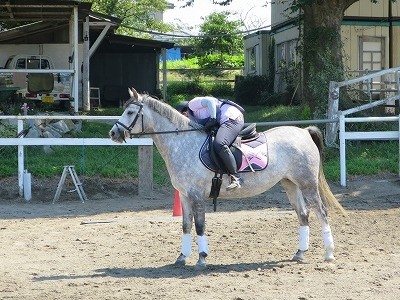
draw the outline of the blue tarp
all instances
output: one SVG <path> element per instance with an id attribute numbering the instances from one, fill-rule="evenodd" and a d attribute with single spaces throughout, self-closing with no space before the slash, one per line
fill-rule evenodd
<path id="1" fill-rule="evenodd" d="M 166 60 L 181 60 L 181 49 L 177 47 L 178 48 L 171 48 L 166 50 Z"/>

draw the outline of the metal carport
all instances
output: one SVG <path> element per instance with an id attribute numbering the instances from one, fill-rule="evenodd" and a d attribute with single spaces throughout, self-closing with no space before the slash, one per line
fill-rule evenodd
<path id="1" fill-rule="evenodd" d="M 79 72 L 82 72 L 82 102 L 83 110 L 90 110 L 89 96 L 90 90 L 90 68 L 89 59 L 95 53 L 97 48 L 101 46 L 103 55 L 107 51 L 116 52 L 106 45 L 114 44 L 121 44 L 120 47 L 130 47 L 135 46 L 135 52 L 142 47 L 147 47 L 148 51 L 158 51 L 165 54 L 165 48 L 174 47 L 172 43 L 141 39 L 118 35 L 114 35 L 114 31 L 122 21 L 113 17 L 91 11 L 91 3 L 65 0 L 56 1 L 52 0 L 8 0 L 0 2 L 0 22 L 16 22 L 20 24 L 24 22 L 34 22 L 27 25 L 0 32 L 0 44 L 13 43 L 34 43 L 38 40 L 45 41 L 49 36 L 53 36 L 52 42 L 57 42 L 57 39 L 65 39 L 69 44 L 71 61 L 72 63 L 69 71 L 73 75 L 72 84 L 72 97 L 74 101 L 74 111 L 78 113 L 79 85 Z M 79 42 L 83 43 L 82 69 L 79 63 L 79 55 L 78 46 Z M 62 36 L 56 37 L 65 27 L 69 28 L 66 37 Z M 55 70 L 61 72 L 66 70 Z M 103 41 L 106 37 L 107 42 Z"/>

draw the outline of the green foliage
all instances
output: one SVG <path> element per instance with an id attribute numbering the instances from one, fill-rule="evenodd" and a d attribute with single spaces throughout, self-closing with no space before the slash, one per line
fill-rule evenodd
<path id="1" fill-rule="evenodd" d="M 116 17 L 122 20 L 122 26 L 117 29 L 117 33 L 131 36 L 150 37 L 145 31 L 151 30 L 165 32 L 171 30 L 171 26 L 166 24 L 161 21 L 153 19 L 155 13 L 164 11 L 167 7 L 167 0 L 141 0 L 137 1 L 127 0 L 84 0 L 87 2 L 92 2 L 92 10 L 98 12 Z M 130 28 L 138 29 L 137 31 Z"/>
<path id="2" fill-rule="evenodd" d="M 308 105 L 304 105 L 300 114 L 300 118 L 301 120 L 305 120 L 312 119 L 312 112 L 309 106 Z"/>
<path id="3" fill-rule="evenodd" d="M 198 57 L 198 63 L 201 68 L 211 69 L 222 68 L 243 68 L 244 66 L 244 54 L 240 55 L 236 55 L 224 54 L 220 53 L 222 54 L 209 54 Z"/>
<path id="4" fill-rule="evenodd" d="M 197 57 L 191 57 L 193 58 L 189 58 L 181 60 L 170 60 L 166 61 L 166 68 L 169 69 L 195 69 L 199 68 L 198 59 Z M 160 68 L 162 68 L 162 66 L 160 63 Z"/>
<path id="5" fill-rule="evenodd" d="M 222 54 L 235 55 L 243 53 L 243 42 L 242 35 L 238 34 L 237 33 L 242 25 L 242 21 L 229 21 L 230 12 L 224 12 L 218 13 L 216 12 L 204 18 L 204 23 L 200 27 L 200 37 L 193 40 L 195 55 L 200 57 L 209 54 Z"/>
<path id="6" fill-rule="evenodd" d="M 122 114 L 123 112 L 123 108 L 119 107 L 109 107 L 105 108 L 101 108 L 95 109 L 90 111 L 82 112 L 83 115 L 100 116 L 108 115 L 113 116 L 118 116 Z M 94 126 L 96 125 L 91 125 Z"/>
<path id="7" fill-rule="evenodd" d="M 205 91 L 203 89 L 198 80 L 197 80 L 192 81 L 171 82 L 168 83 L 168 94 L 173 95 L 181 94 L 188 95 L 203 95 Z"/>
<path id="8" fill-rule="evenodd" d="M 236 81 L 235 86 L 235 102 L 242 104 L 251 105 L 268 104 L 266 100 L 273 94 L 273 82 L 270 82 L 267 76 L 262 76 L 257 75 L 251 76 L 243 77 Z"/>
<path id="9" fill-rule="evenodd" d="M 337 64 L 333 63 L 332 59 L 335 55 L 330 47 L 319 47 L 318 51 L 312 50 L 304 50 L 305 45 L 316 42 L 315 41 L 321 37 L 321 29 L 314 35 L 305 37 L 303 48 L 304 62 L 306 65 L 308 79 L 306 88 L 307 92 L 307 97 L 312 100 L 307 101 L 313 108 L 317 115 L 321 115 L 325 113 L 328 104 L 329 82 L 333 80 L 336 81 L 341 81 L 344 77 L 344 69 L 342 63 Z M 332 29 L 327 29 L 324 31 L 324 36 L 328 36 Z"/>
<path id="10" fill-rule="evenodd" d="M 16 131 L 14 127 L 6 123 L 6 122 L 4 123 L 0 121 L 0 136 L 1 138 L 5 138 L 16 137 Z"/>
<path id="11" fill-rule="evenodd" d="M 209 83 L 204 83 L 202 84 L 205 90 L 208 91 L 207 95 L 211 95 L 215 97 L 226 98 L 233 98 L 233 92 L 234 92 L 232 87 L 231 84 L 222 82 L 207 82 Z"/>
<path id="12" fill-rule="evenodd" d="M 21 111 L 21 103 L 15 101 L 10 98 L 11 99 L 7 99 L 0 102 L 0 111 L 4 113 L 6 115 L 18 115 Z"/>
<path id="13" fill-rule="evenodd" d="M 232 86 L 228 83 L 220 82 L 202 82 L 194 80 L 196 81 L 193 81 L 168 82 L 168 103 L 174 106 L 184 101 L 187 101 L 191 99 L 196 96 L 211 95 L 215 97 L 226 98 L 232 99 L 233 94 L 233 90 Z"/>
<path id="14" fill-rule="evenodd" d="M 223 55 L 223 59 L 227 59 L 222 65 L 226 67 L 224 68 L 212 66 L 219 63 L 219 57 L 216 57 L 216 62 L 208 64 L 207 57 L 195 58 L 173 61 L 167 61 L 167 75 L 168 81 L 186 80 L 197 81 L 216 81 L 233 80 L 234 76 L 240 73 L 244 63 L 244 56 L 243 55 L 231 56 Z M 199 60 L 203 60 L 205 69 L 200 69 Z M 217 56 L 219 55 L 210 55 L 210 57 Z"/>

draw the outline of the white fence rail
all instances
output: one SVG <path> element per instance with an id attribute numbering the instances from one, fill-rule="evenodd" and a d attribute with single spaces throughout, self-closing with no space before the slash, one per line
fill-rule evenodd
<path id="1" fill-rule="evenodd" d="M 339 119 L 339 122 L 331 122 L 326 125 L 326 145 L 336 145 L 337 134 L 339 131 L 340 161 L 340 184 L 346 187 L 346 140 L 399 140 L 399 175 L 400 177 L 400 116 L 386 117 L 371 117 L 355 118 L 345 117 L 351 114 L 383 105 L 387 105 L 391 103 L 397 103 L 397 109 L 399 109 L 400 95 L 400 67 L 396 67 L 371 73 L 363 76 L 340 82 L 331 81 L 329 85 L 328 115 L 328 119 L 335 120 Z M 340 88 L 353 86 L 351 85 L 356 85 L 367 86 L 366 94 L 367 94 L 369 103 L 343 111 L 339 111 Z M 346 132 L 345 124 L 352 122 L 387 122 L 398 121 L 399 127 L 398 131 L 359 132 Z M 384 99 L 372 101 L 373 85 L 378 83 L 379 89 L 375 91 L 385 95 Z M 374 78 L 377 82 L 373 82 Z"/>
<path id="2" fill-rule="evenodd" d="M 41 145 L 83 146 L 138 146 L 139 166 L 139 180 L 138 189 L 140 195 L 150 195 L 153 185 L 153 140 L 150 138 L 142 138 L 128 139 L 125 144 L 120 144 L 113 142 L 108 138 L 23 138 L 22 136 L 19 138 L 0 138 L 0 145 L 7 146 L 18 146 L 18 178 L 19 194 L 22 198 L 24 183 L 23 184 L 25 165 L 24 146 Z M 0 119 L 17 120 L 17 131 L 22 133 L 24 120 L 37 119 L 53 119 L 60 120 L 64 119 L 87 120 L 116 120 L 120 117 L 112 116 L 69 116 L 0 116 Z"/>
<path id="3" fill-rule="evenodd" d="M 354 108 L 346 111 L 338 111 L 339 119 L 313 120 L 281 121 L 277 122 L 260 122 L 256 124 L 259 126 L 270 126 L 320 124 L 324 124 L 339 123 L 340 169 L 340 184 L 346 187 L 346 141 L 351 140 L 399 140 L 399 177 L 400 175 L 400 116 L 386 117 L 374 117 L 350 118 L 345 116 L 356 111 Z M 148 194 L 152 190 L 153 182 L 153 158 L 152 156 L 153 142 L 151 138 L 144 138 L 128 139 L 126 144 L 117 144 L 113 142 L 108 138 L 0 138 L 0 145 L 18 145 L 18 178 L 20 195 L 23 195 L 24 152 L 23 146 L 39 145 L 88 146 L 139 146 L 139 194 L 144 195 Z M 399 131 L 352 132 L 346 132 L 345 123 L 368 122 L 391 122 L 397 121 L 399 125 Z M 18 120 L 18 132 L 23 131 L 23 121 L 31 119 L 53 119 L 102 120 L 115 120 L 119 118 L 114 116 L 0 116 L 0 119 L 14 119 Z M 364 109 L 379 105 L 381 100 L 361 107 Z"/>
<path id="4" fill-rule="evenodd" d="M 359 111 L 378 106 L 391 103 L 392 102 L 400 99 L 400 67 L 387 69 L 352 79 L 339 82 L 331 81 L 329 84 L 329 91 L 328 110 L 327 115 L 328 119 L 337 119 L 339 114 L 339 108 L 340 88 L 368 83 L 375 78 L 385 79 L 381 84 L 386 86 L 387 89 L 379 90 L 387 95 L 390 93 L 395 95 L 390 96 L 378 101 L 372 102 L 370 91 L 369 89 L 367 93 L 369 97 L 369 103 L 346 111 L 346 115 Z M 331 123 L 326 125 L 326 143 L 329 145 L 334 145 L 337 138 L 338 127 L 338 123 Z"/>
<path id="5" fill-rule="evenodd" d="M 347 140 L 395 140 L 399 141 L 399 171 L 398 175 L 400 176 L 400 116 L 386 117 L 372 117 L 346 118 L 347 111 L 342 111 L 344 112 L 339 112 L 339 124 L 340 166 L 340 182 L 341 186 L 346 186 L 346 143 Z M 345 125 L 347 123 L 354 122 L 352 123 L 369 122 L 394 122 L 398 122 L 398 131 L 383 131 L 361 132 L 346 132 Z"/>

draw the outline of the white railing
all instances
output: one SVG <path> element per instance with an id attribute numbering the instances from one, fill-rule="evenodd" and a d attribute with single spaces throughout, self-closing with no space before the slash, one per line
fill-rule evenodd
<path id="1" fill-rule="evenodd" d="M 374 107 L 387 104 L 400 99 L 400 67 L 397 67 L 375 72 L 370 74 L 340 82 L 331 81 L 329 84 L 329 95 L 327 115 L 328 119 L 338 119 L 339 108 L 340 88 L 357 84 L 365 84 L 378 77 L 385 77 L 386 79 L 393 78 L 390 80 L 383 82 L 388 88 L 380 91 L 384 91 L 387 93 L 394 93 L 394 96 L 388 97 L 378 101 L 372 102 L 372 99 L 369 99 L 369 104 L 364 105 L 348 110 L 348 114 Z M 327 145 L 334 145 L 337 138 L 338 127 L 338 123 L 329 123 L 326 127 L 326 141 Z M 371 90 L 367 92 L 369 98 L 371 98 L 370 94 Z M 394 86 L 394 88 L 389 88 L 389 86 Z"/>
<path id="2" fill-rule="evenodd" d="M 346 115 L 362 109 L 370 108 L 372 106 L 380 105 L 383 101 L 378 101 L 373 103 L 343 111 L 338 111 L 339 118 L 337 119 L 300 120 L 294 121 L 284 121 L 260 122 L 256 124 L 259 126 L 269 126 L 267 127 L 291 125 L 292 126 L 314 124 L 324 124 L 339 123 L 339 132 L 340 162 L 340 185 L 346 187 L 346 140 L 399 140 L 399 170 L 398 175 L 400 178 L 400 116 L 382 117 L 372 117 L 346 118 Z M 345 123 L 378 122 L 391 122 L 396 121 L 399 123 L 399 131 L 382 131 L 360 132 L 346 132 Z"/>
<path id="3" fill-rule="evenodd" d="M 25 165 L 24 146 L 39 145 L 52 145 L 75 146 L 138 146 L 139 166 L 139 182 L 138 189 L 140 195 L 150 195 L 153 185 L 153 142 L 151 138 L 143 138 L 127 139 L 125 144 L 120 144 L 113 142 L 108 138 L 24 138 L 22 136 L 19 138 L 0 138 L 0 145 L 7 146 L 18 146 L 18 177 L 19 195 L 23 197 L 23 192 L 24 182 L 23 184 Z M 17 131 L 18 133 L 23 131 L 24 120 L 39 119 L 55 119 L 60 120 L 64 119 L 87 120 L 116 120 L 120 118 L 116 116 L 54 116 L 0 116 L 0 119 L 17 120 Z"/>
<path id="4" fill-rule="evenodd" d="M 339 133 L 340 158 L 340 184 L 346 187 L 346 140 L 399 140 L 399 177 L 400 175 L 400 116 L 386 117 L 371 117 L 355 118 L 345 117 L 351 114 L 383 105 L 387 105 L 400 100 L 400 67 L 388 69 L 379 71 L 375 71 L 369 74 L 359 77 L 340 82 L 331 81 L 329 85 L 328 115 L 328 119 L 333 120 L 339 119 L 339 122 L 331 122 L 326 125 L 326 145 L 331 146 L 336 145 L 336 141 Z M 343 111 L 339 111 L 340 88 L 352 85 L 358 85 L 367 86 L 366 94 L 368 98 L 369 103 Z M 346 132 L 345 124 L 352 122 L 386 122 L 399 121 L 399 127 L 398 131 L 352 132 Z M 377 92 L 384 93 L 386 97 L 383 99 L 375 101 L 372 100 L 372 92 Z M 374 84 L 379 84 L 382 88 L 376 90 L 372 89 Z M 373 79 L 376 78 L 380 79 L 374 83 Z M 387 95 L 392 93 L 392 97 Z"/>
<path id="5" fill-rule="evenodd" d="M 395 140 L 399 141 L 399 171 L 398 175 L 400 176 L 400 116 L 386 117 L 372 117 L 346 118 L 348 111 L 339 112 L 339 124 L 340 166 L 340 182 L 341 186 L 345 187 L 346 185 L 346 142 L 348 140 Z M 389 122 L 394 122 L 392 121 L 398 122 L 398 131 L 382 131 L 360 132 L 346 132 L 345 125 L 347 123 L 354 122 L 352 123 L 369 122 Z"/>

